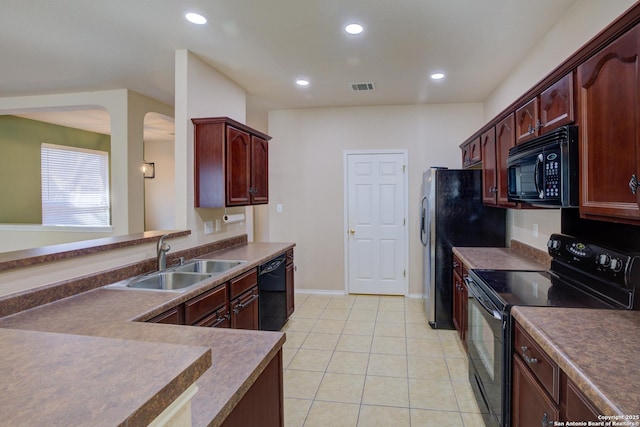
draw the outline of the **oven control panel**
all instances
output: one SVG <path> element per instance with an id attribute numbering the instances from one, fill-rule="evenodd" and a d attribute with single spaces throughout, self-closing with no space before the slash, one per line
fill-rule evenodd
<path id="1" fill-rule="evenodd" d="M 571 266 L 580 271 L 588 273 L 602 279 L 612 281 L 623 287 L 640 287 L 640 254 L 626 253 L 601 246 L 595 243 L 560 234 L 552 234 L 547 244 L 549 253 L 553 258 Z"/>

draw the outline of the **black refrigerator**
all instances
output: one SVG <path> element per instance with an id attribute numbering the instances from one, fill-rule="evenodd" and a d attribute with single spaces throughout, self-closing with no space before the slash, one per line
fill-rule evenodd
<path id="1" fill-rule="evenodd" d="M 481 170 L 461 169 L 431 168 L 423 173 L 421 208 L 421 240 L 424 247 L 423 262 L 423 294 L 429 325 L 435 329 L 453 329 L 453 292 L 452 287 L 453 263 L 452 247 L 482 247 L 505 247 L 506 209 L 484 206 L 482 202 L 482 179 Z"/>

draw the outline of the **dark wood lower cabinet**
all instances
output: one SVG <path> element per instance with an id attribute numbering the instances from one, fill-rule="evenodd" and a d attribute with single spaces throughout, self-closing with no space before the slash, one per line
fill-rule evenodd
<path id="1" fill-rule="evenodd" d="M 286 254 L 285 280 L 286 296 L 286 314 L 287 320 L 293 313 L 295 308 L 294 295 L 295 291 L 294 282 L 294 254 L 293 249 L 289 249 Z"/>
<path id="2" fill-rule="evenodd" d="M 566 377 L 566 375 L 562 375 L 561 383 L 562 382 L 561 391 L 562 398 L 560 406 L 563 417 L 562 421 L 599 421 L 598 416 L 600 413 L 594 406 L 582 393 L 573 382 Z"/>
<path id="3" fill-rule="evenodd" d="M 535 379 L 518 355 L 513 357 L 513 374 L 512 426 L 517 427 L 539 427 L 542 425 L 553 425 L 553 421 L 560 421 L 560 412 L 557 406 Z M 545 420 L 551 424 L 542 424 Z"/>
<path id="4" fill-rule="evenodd" d="M 227 418 L 222 424 L 222 427 L 245 427 L 250 426 L 273 427 L 282 427 L 284 423 L 283 390 L 282 350 L 280 350 L 270 363 Z"/>
<path id="5" fill-rule="evenodd" d="M 180 325 L 184 323 L 184 318 L 182 306 L 178 306 L 172 308 L 161 314 L 147 321 L 149 323 L 154 323 L 169 324 Z"/>
<path id="6" fill-rule="evenodd" d="M 256 285 L 255 287 L 246 292 L 239 297 L 231 301 L 231 327 L 235 329 L 246 329 L 259 330 L 259 306 L 258 301 L 259 293 L 258 288 Z"/>
<path id="7" fill-rule="evenodd" d="M 514 353 L 512 361 L 512 427 L 538 427 L 542 425 L 553 426 L 555 422 L 579 421 L 583 422 L 598 421 L 599 412 L 596 408 L 584 394 L 533 340 L 520 325 L 516 324 L 514 343 Z"/>

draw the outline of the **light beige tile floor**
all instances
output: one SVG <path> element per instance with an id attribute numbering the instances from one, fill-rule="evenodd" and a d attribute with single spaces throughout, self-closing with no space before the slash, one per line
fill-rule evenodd
<path id="1" fill-rule="evenodd" d="M 422 300 L 401 297 L 356 295 L 321 295 L 296 293 L 296 312 L 282 329 L 288 334 L 283 353 L 285 409 L 285 427 L 337 426 L 367 427 L 371 426 L 416 427 L 444 426 L 449 427 L 482 427 L 483 423 L 468 380 L 466 355 L 455 331 L 433 330 L 428 326 Z"/>

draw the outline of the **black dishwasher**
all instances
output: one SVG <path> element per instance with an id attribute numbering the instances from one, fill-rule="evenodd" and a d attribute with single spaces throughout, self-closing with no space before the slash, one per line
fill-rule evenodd
<path id="1" fill-rule="evenodd" d="M 259 304 L 259 330 L 279 331 L 286 321 L 286 297 L 285 274 L 286 255 L 283 254 L 259 266 L 258 270 Z"/>

